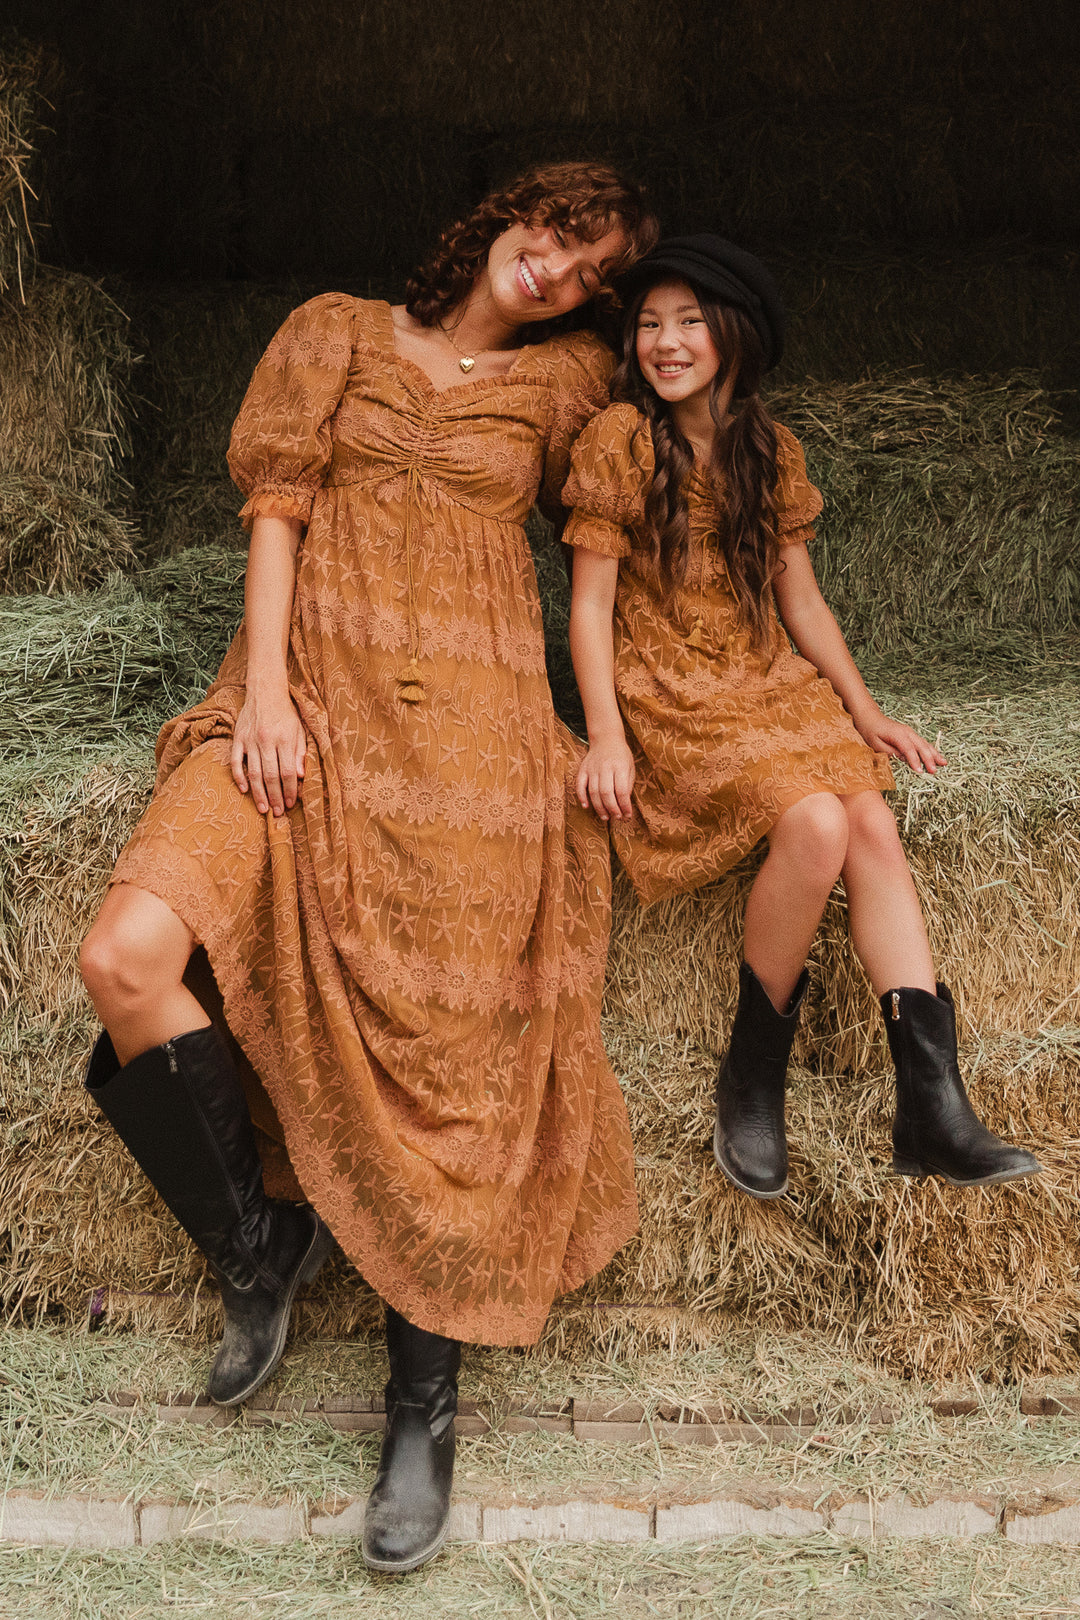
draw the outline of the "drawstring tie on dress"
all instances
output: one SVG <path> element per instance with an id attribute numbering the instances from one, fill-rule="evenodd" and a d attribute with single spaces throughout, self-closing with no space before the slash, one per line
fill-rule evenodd
<path id="1" fill-rule="evenodd" d="M 419 630 L 416 606 L 412 549 L 413 512 L 418 500 L 420 481 L 420 468 L 415 462 L 408 465 L 405 520 L 405 550 L 409 629 L 410 659 L 397 677 L 398 696 L 402 701 L 412 704 L 419 704 L 424 698 L 424 676 L 419 664 Z"/>

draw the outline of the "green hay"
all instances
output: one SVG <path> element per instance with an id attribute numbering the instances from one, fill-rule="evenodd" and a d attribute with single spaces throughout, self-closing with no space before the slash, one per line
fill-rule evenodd
<path id="1" fill-rule="evenodd" d="M 10 290 L 22 298 L 35 265 L 36 254 L 31 217 L 37 198 L 30 177 L 34 166 L 39 112 L 38 84 L 44 65 L 44 50 L 26 43 L 8 41 L 0 50 L 0 295 Z"/>
<path id="2" fill-rule="evenodd" d="M 0 598 L 0 760 L 43 757 L 76 741 L 90 749 L 133 730 L 152 733 L 168 718 L 197 699 L 211 681 L 242 612 L 244 557 L 212 549 L 192 550 L 129 579 L 115 574 L 100 589 L 86 594 Z"/>
<path id="3" fill-rule="evenodd" d="M 0 474 L 0 594 L 12 595 L 30 592 L 70 592 L 102 583 L 115 570 L 134 566 L 139 537 L 131 525 L 96 499 L 66 484 L 38 476 Z"/>
<path id="4" fill-rule="evenodd" d="M 128 343 L 127 318 L 96 282 L 86 277 L 41 269 L 26 292 L 26 300 L 0 307 L 0 372 L 5 380 L 0 396 L 0 460 L 6 472 L 46 478 L 103 501 L 115 500 L 124 492 L 123 463 L 129 449 L 130 377 L 135 357 Z"/>

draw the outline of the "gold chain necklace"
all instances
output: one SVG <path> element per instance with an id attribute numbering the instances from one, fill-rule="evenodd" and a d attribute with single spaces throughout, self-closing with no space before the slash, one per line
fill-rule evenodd
<path id="1" fill-rule="evenodd" d="M 466 351 L 461 350 L 447 329 L 440 322 L 436 322 L 438 328 L 460 357 L 458 362 L 461 370 L 466 373 L 472 370 L 476 362 L 476 357 L 468 355 Z"/>

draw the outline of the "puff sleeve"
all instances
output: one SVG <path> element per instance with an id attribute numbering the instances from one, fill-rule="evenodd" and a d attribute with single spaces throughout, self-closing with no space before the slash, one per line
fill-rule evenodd
<path id="1" fill-rule="evenodd" d="M 545 456 L 543 476 L 537 502 L 545 517 L 558 525 L 566 516 L 562 491 L 570 465 L 571 447 L 585 424 L 609 403 L 609 379 L 614 368 L 614 355 L 593 333 L 581 332 L 570 336 L 556 347 L 551 374 L 554 404 Z"/>
<path id="2" fill-rule="evenodd" d="M 572 546 L 614 557 L 628 556 L 632 548 L 629 528 L 643 521 L 645 496 L 653 473 L 653 445 L 644 418 L 629 403 L 612 406 L 591 421 L 577 441 L 572 454 L 570 476 L 563 490 L 563 502 L 574 510 L 563 540 Z"/>
<path id="3" fill-rule="evenodd" d="M 314 497 L 325 476 L 332 450 L 330 421 L 344 392 L 352 353 L 352 322 L 356 301 L 341 294 L 326 294 L 309 301 L 291 314 L 270 343 L 254 373 L 233 428 L 227 459 L 233 479 L 247 499 L 240 516 L 248 530 L 256 516 L 264 515 L 309 520 Z"/>
<path id="4" fill-rule="evenodd" d="M 776 423 L 778 480 L 776 490 L 778 522 L 778 538 L 781 546 L 810 541 L 814 538 L 814 524 L 823 507 L 823 499 L 819 490 L 809 481 L 802 449 L 797 439 L 785 426 Z"/>

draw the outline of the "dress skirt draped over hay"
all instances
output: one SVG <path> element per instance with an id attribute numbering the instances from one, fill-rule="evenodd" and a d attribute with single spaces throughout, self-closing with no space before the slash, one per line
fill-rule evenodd
<path id="1" fill-rule="evenodd" d="M 302 800 L 276 822 L 235 789 L 228 767 L 232 729 L 244 700 L 246 653 L 241 629 L 206 700 L 162 730 L 156 795 L 113 874 L 162 897 L 206 946 L 232 1031 L 269 1092 L 298 1181 L 363 1277 L 411 1322 L 454 1338 L 512 1345 L 536 1339 L 555 1296 L 597 1272 L 636 1228 L 631 1143 L 623 1100 L 599 1038 L 599 1004 L 609 925 L 610 891 L 605 831 L 568 791 L 580 750 L 552 712 L 536 579 L 522 525 L 535 499 L 552 501 L 566 476 L 573 435 L 606 400 L 607 352 L 587 333 L 526 347 L 507 375 L 436 391 L 422 371 L 395 353 L 390 306 L 327 294 L 290 316 L 257 369 L 234 430 L 229 465 L 249 500 L 243 514 L 296 517 L 308 524 L 299 555 L 288 659 L 289 686 L 309 737 Z M 416 660 L 424 693 L 419 703 L 402 701 L 402 676 Z"/>

